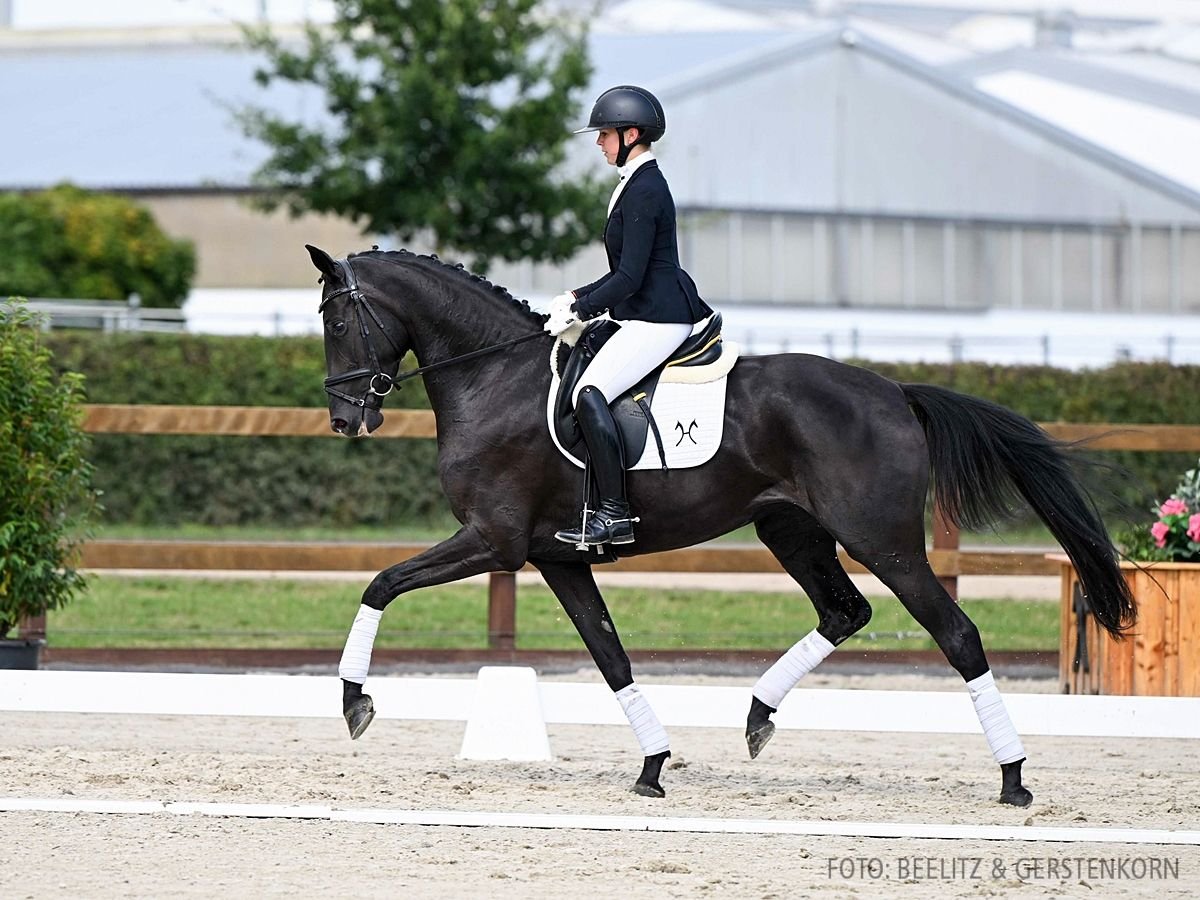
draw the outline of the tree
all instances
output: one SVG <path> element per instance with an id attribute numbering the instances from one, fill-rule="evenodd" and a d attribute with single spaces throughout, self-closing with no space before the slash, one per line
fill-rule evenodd
<path id="1" fill-rule="evenodd" d="M 171 238 L 160 229 L 149 210 L 123 196 L 89 191 L 67 183 L 38 193 L 0 193 L 0 243 L 6 250 L 0 258 L 0 297 L 15 295 L 38 297 L 125 300 L 136 292 L 146 306 L 181 306 L 187 296 L 195 270 L 195 252 L 191 242 Z"/>
<path id="2" fill-rule="evenodd" d="M 336 214 L 353 220 L 367 231 L 411 240 L 417 232 L 430 231 L 437 246 L 471 254 L 473 264 L 482 267 L 490 258 L 562 261 L 597 234 L 602 221 L 603 191 L 591 175 L 568 181 L 559 176 L 570 128 L 590 73 L 583 26 L 544 14 L 536 0 L 334 0 L 335 19 L 330 30 L 307 26 L 303 46 L 286 44 L 265 27 L 246 29 L 249 45 L 265 54 L 267 61 L 255 74 L 261 86 L 280 80 L 324 89 L 329 127 L 288 121 L 260 107 L 243 108 L 238 116 L 247 133 L 270 146 L 270 157 L 254 176 L 270 209 L 284 204 L 293 215 L 310 211 Z"/>
<path id="3" fill-rule="evenodd" d="M 91 466 L 87 460 L 88 437 L 81 428 L 83 379 L 78 373 L 55 374 L 49 350 L 42 344 L 38 319 L 21 303 L 10 300 L 0 305 L 0 640 L 25 616 L 37 615 L 66 603 L 83 585 L 83 576 L 71 568 L 79 541 L 83 539 L 97 507 L 97 496 L 91 485 Z"/>

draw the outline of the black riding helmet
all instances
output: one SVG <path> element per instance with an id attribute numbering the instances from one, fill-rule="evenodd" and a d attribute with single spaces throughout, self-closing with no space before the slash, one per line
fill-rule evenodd
<path id="1" fill-rule="evenodd" d="M 603 92 L 593 106 L 587 126 L 573 132 L 577 134 L 597 131 L 607 128 L 615 129 L 621 137 L 621 147 L 618 153 L 617 166 L 624 165 L 630 148 L 624 145 L 624 133 L 627 128 L 637 127 L 641 133 L 637 143 L 648 145 L 662 138 L 666 129 L 665 115 L 662 106 L 654 95 L 644 88 L 630 85 L 620 85 Z"/>

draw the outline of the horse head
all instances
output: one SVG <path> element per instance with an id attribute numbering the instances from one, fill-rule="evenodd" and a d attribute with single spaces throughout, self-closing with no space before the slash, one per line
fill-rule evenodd
<path id="1" fill-rule="evenodd" d="M 531 365 L 531 371 L 546 368 L 532 361 L 547 350 L 550 340 L 541 328 L 547 318 L 501 288 L 455 264 L 404 250 L 386 251 L 374 249 L 336 260 L 319 248 L 305 245 L 324 285 L 319 311 L 323 317 L 331 427 L 336 432 L 351 435 L 370 434 L 382 423 L 382 400 L 396 382 L 421 374 L 433 409 L 449 409 L 456 404 L 477 402 L 477 385 L 492 380 L 518 357 Z M 399 363 L 410 349 L 417 357 L 419 368 L 397 377 Z M 547 346 L 532 350 L 536 338 Z"/>
<path id="2" fill-rule="evenodd" d="M 330 422 L 333 431 L 347 435 L 362 436 L 374 432 L 383 422 L 382 406 L 384 397 L 391 391 L 401 360 L 410 347 L 409 338 L 402 324 L 384 313 L 370 299 L 368 287 L 361 284 L 350 259 L 335 259 L 319 248 L 306 244 L 313 263 L 322 274 L 323 290 L 319 310 L 322 316 L 327 373 L 324 385 L 329 398 Z"/>

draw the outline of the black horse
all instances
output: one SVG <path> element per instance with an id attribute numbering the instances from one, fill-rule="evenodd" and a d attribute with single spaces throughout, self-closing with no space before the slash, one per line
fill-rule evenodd
<path id="1" fill-rule="evenodd" d="M 838 561 L 837 544 L 881 580 L 936 641 L 950 663 L 968 683 L 990 672 L 978 630 L 938 582 L 925 554 L 925 509 L 931 471 L 937 500 L 949 521 L 967 528 L 986 527 L 1023 500 L 1036 512 L 1071 558 L 1097 621 L 1117 637 L 1134 622 L 1135 609 L 1104 525 L 1089 496 L 1073 475 L 1066 450 L 1030 421 L 999 405 L 934 386 L 895 383 L 870 371 L 809 354 L 743 357 L 729 374 L 724 438 L 713 460 L 686 470 L 629 472 L 629 493 L 641 520 L 635 544 L 620 548 L 621 555 L 666 551 L 712 539 L 748 523 L 809 597 L 819 614 L 818 634 L 836 646 L 867 624 L 872 610 Z M 588 555 L 555 539 L 555 530 L 577 518 L 581 474 L 552 444 L 546 417 L 552 338 L 540 332 L 545 318 L 478 276 L 429 256 L 374 250 L 338 260 L 310 245 L 309 252 L 324 281 L 322 307 L 332 430 L 349 435 L 368 434 L 382 423 L 381 404 L 407 351 L 415 353 L 437 422 L 439 480 L 461 528 L 446 541 L 377 575 L 363 595 L 363 608 L 374 616 L 405 592 L 493 571 L 516 571 L 529 562 L 540 571 L 570 617 L 611 689 L 617 692 L 633 684 L 630 663 L 594 579 Z M 355 738 L 373 717 L 373 705 L 357 681 L 345 680 L 344 713 Z M 748 718 L 747 739 L 754 756 L 773 732 L 769 707 L 755 699 Z M 1024 806 L 1032 797 L 1020 782 L 1022 759 L 1002 765 L 1001 801 Z M 661 797 L 660 770 L 669 753 L 647 754 L 635 791 Z M 366 642 L 363 681 L 374 635 L 373 625 Z"/>

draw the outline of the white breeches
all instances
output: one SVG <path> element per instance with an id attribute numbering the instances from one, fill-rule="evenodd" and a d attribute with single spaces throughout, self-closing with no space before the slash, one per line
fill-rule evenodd
<path id="1" fill-rule="evenodd" d="M 582 388 L 589 385 L 596 387 L 610 403 L 659 365 L 691 335 L 693 326 L 683 323 L 660 323 L 632 320 L 621 322 L 621 327 L 603 346 L 584 372 L 574 390 L 572 400 L 574 406 Z"/>

